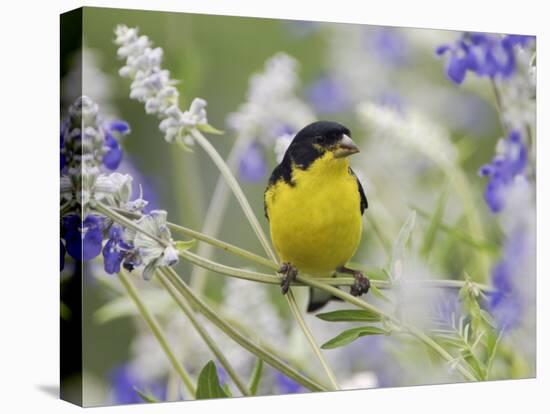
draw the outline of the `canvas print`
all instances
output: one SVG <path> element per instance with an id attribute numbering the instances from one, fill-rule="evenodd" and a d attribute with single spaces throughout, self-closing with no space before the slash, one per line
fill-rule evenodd
<path id="1" fill-rule="evenodd" d="M 535 35 L 475 32 L 84 7 L 61 15 L 60 190 L 61 398 L 79 405 L 92 406 L 244 397 L 527 378 L 536 376 L 535 322 L 536 42 Z"/>

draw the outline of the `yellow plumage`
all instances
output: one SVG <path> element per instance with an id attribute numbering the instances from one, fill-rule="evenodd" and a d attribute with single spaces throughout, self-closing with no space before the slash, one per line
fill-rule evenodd
<path id="1" fill-rule="evenodd" d="M 275 248 L 282 262 L 290 262 L 301 271 L 316 276 L 329 276 L 340 266 L 344 265 L 354 254 L 359 244 L 362 231 L 362 223 L 360 205 L 361 201 L 356 178 L 350 173 L 348 158 L 335 159 L 333 152 L 326 152 L 323 156 L 317 159 L 306 169 L 292 168 L 292 185 L 281 179 L 266 189 L 265 198 L 266 208 L 269 219 L 271 236 Z"/>

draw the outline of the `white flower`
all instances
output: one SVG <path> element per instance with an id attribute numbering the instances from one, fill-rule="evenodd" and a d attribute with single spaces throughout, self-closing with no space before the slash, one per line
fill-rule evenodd
<path id="1" fill-rule="evenodd" d="M 284 134 L 276 138 L 274 147 L 274 151 L 276 156 L 276 160 L 279 164 L 282 161 L 287 150 L 295 136 L 294 134 Z"/>
<path id="2" fill-rule="evenodd" d="M 145 104 L 145 113 L 157 115 L 161 120 L 159 128 L 165 135 L 165 140 L 170 143 L 178 139 L 188 144 L 192 143 L 191 131 L 198 127 L 207 126 L 206 101 L 200 98 L 195 98 L 188 111 L 182 111 L 179 106 L 179 93 L 174 86 L 177 82 L 170 78 L 170 71 L 161 68 L 163 51 L 160 47 L 152 48 L 152 43 L 147 36 L 139 36 L 138 29 L 119 25 L 115 30 L 116 38 L 115 43 L 120 46 L 117 53 L 119 57 L 126 60 L 126 64 L 119 70 L 119 74 L 132 80 L 129 97 Z"/>
<path id="3" fill-rule="evenodd" d="M 143 278 L 147 280 L 151 279 L 156 268 L 160 266 L 172 266 L 178 262 L 178 253 L 173 244 L 170 231 L 167 226 L 166 218 L 168 212 L 161 210 L 153 210 L 150 214 L 142 216 L 136 223 L 144 232 L 138 232 L 127 228 L 125 237 L 128 241 L 132 242 L 134 247 L 139 253 L 141 259 L 141 263 L 145 265 L 143 273 Z M 150 234 L 156 238 L 168 243 L 167 246 L 150 237 Z"/>
<path id="4" fill-rule="evenodd" d="M 457 159 L 456 150 L 451 141 L 449 133 L 442 127 L 419 112 L 411 110 L 404 114 L 399 113 L 392 109 L 369 102 L 359 104 L 357 111 L 359 117 L 369 132 L 379 140 L 386 141 L 390 140 L 409 150 L 418 152 L 439 166 L 445 169 L 454 164 Z"/>
<path id="5" fill-rule="evenodd" d="M 347 379 L 341 384 L 341 388 L 345 390 L 361 389 L 376 388 L 378 385 L 378 381 L 377 377 L 375 373 L 370 371 L 363 371 L 365 372 L 360 372 L 353 375 Z"/>
<path id="6" fill-rule="evenodd" d="M 315 116 L 308 106 L 295 95 L 299 82 L 297 72 L 298 64 L 295 59 L 284 53 L 277 53 L 266 61 L 263 72 L 255 74 L 250 79 L 246 102 L 239 107 L 238 111 L 229 115 L 226 121 L 229 127 L 245 138 L 257 139 L 265 145 L 272 146 L 274 140 L 280 133 L 281 127 L 289 127 L 294 130 L 298 130 L 315 120 Z"/>

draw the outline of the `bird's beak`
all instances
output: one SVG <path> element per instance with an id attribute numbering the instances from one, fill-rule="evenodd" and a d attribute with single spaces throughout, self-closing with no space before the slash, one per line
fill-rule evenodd
<path id="1" fill-rule="evenodd" d="M 358 147 L 350 137 L 344 134 L 338 143 L 335 150 L 333 152 L 335 158 L 343 158 L 356 153 L 360 152 Z"/>

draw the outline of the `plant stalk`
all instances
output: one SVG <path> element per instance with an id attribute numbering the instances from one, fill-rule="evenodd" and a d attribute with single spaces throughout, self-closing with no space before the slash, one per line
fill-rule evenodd
<path id="1" fill-rule="evenodd" d="M 187 317 L 206 344 L 215 356 L 244 396 L 250 396 L 251 393 L 246 385 L 242 381 L 223 353 L 203 326 L 197 319 L 194 312 L 184 300 L 179 295 L 179 293 L 176 288 L 172 286 L 163 271 L 163 270 L 156 271 L 157 279 Z"/>
<path id="2" fill-rule="evenodd" d="M 192 379 L 183 366 L 179 362 L 171 348 L 159 324 L 153 315 L 149 311 L 140 296 L 137 290 L 128 277 L 125 270 L 122 270 L 117 274 L 122 284 L 125 288 L 129 296 L 136 306 L 143 319 L 165 353 L 172 366 L 179 376 L 192 397 L 195 398 L 196 390 Z"/>
<path id="3" fill-rule="evenodd" d="M 326 391 L 326 388 L 303 375 L 278 358 L 257 345 L 244 336 L 238 331 L 219 317 L 217 313 L 213 310 L 193 292 L 190 288 L 177 274 L 171 267 L 165 268 L 165 274 L 171 283 L 190 304 L 227 335 L 244 348 L 253 354 L 262 359 L 268 364 L 279 371 L 312 391 Z"/>

